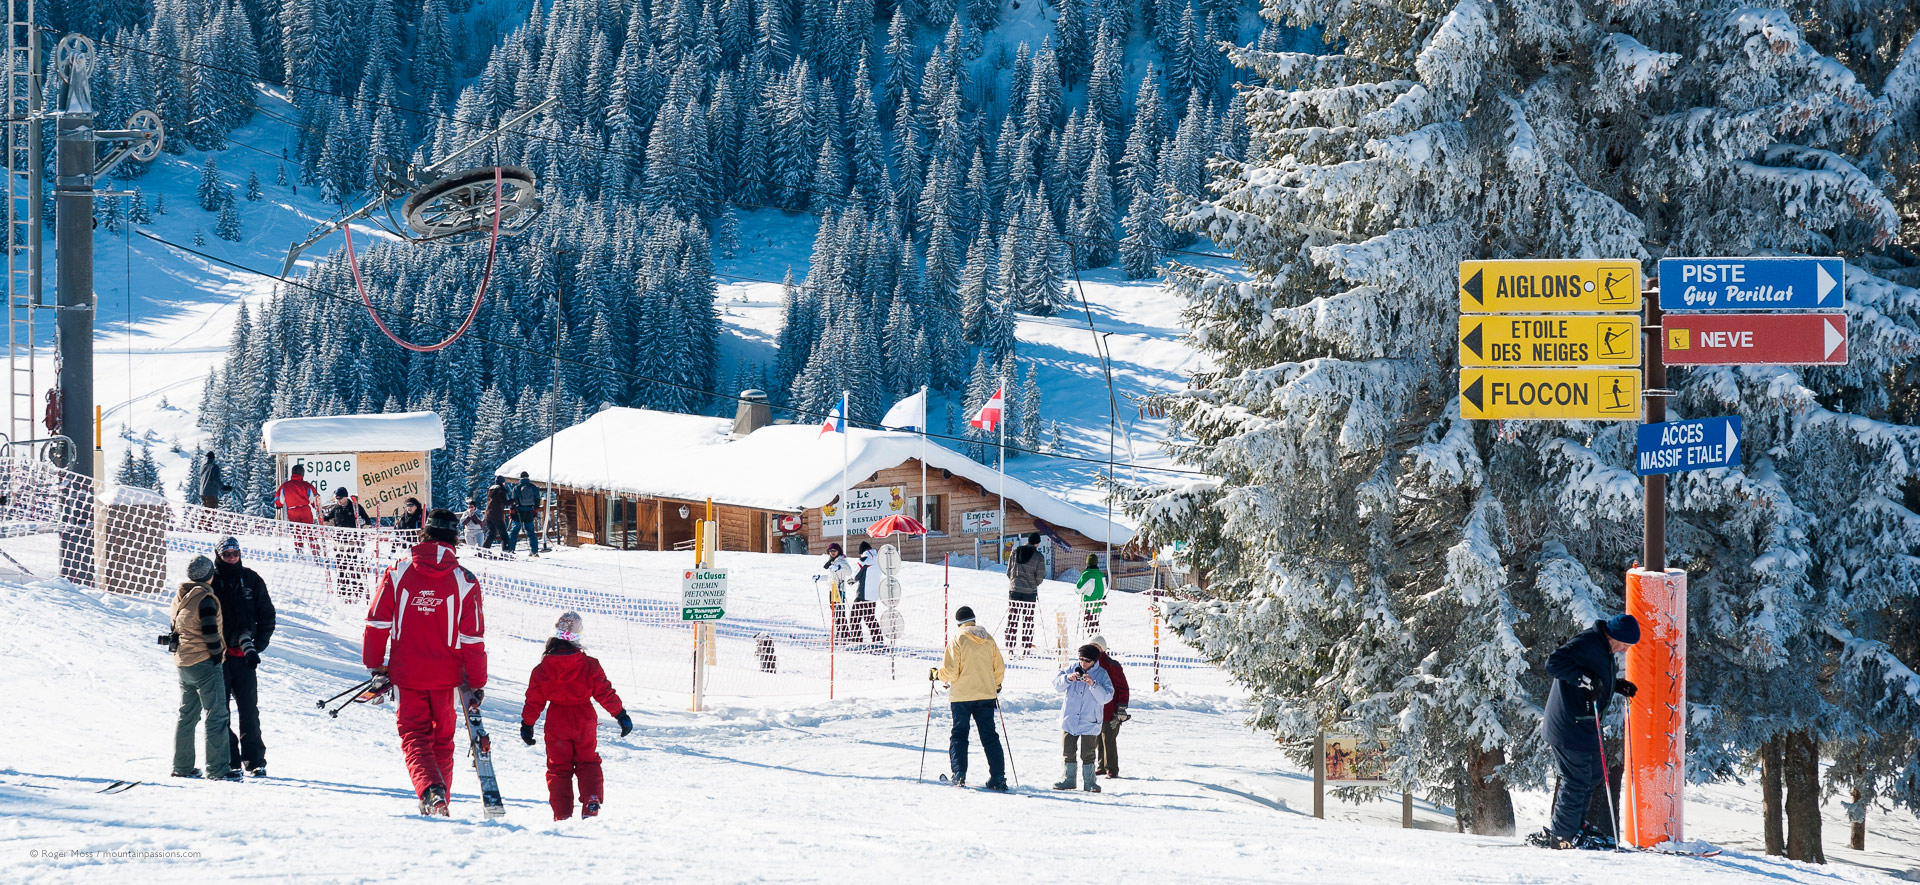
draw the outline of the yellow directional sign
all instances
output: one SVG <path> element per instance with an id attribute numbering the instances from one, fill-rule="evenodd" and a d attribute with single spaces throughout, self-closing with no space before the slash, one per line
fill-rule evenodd
<path id="1" fill-rule="evenodd" d="M 1641 337 L 1637 315 L 1502 314 L 1498 315 L 1463 315 L 1460 320 L 1459 361 L 1464 367 L 1524 366 L 1639 365 Z"/>
<path id="2" fill-rule="evenodd" d="M 1641 413 L 1641 370 L 1548 368 L 1518 369 L 1488 368 L 1463 368 L 1460 372 L 1460 404 L 1463 418 L 1481 419 L 1639 420 Z"/>
<path id="3" fill-rule="evenodd" d="M 1539 260 L 1464 261 L 1459 264 L 1459 300 L 1462 313 L 1545 312 L 1612 312 L 1639 311 L 1642 305 L 1640 264 L 1633 260 L 1545 259 Z"/>

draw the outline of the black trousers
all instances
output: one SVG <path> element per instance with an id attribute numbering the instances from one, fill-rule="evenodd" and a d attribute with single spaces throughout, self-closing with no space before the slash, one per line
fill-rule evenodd
<path id="1" fill-rule="evenodd" d="M 485 524 L 485 537 L 482 546 L 484 548 L 491 547 L 497 543 L 504 548 L 506 540 L 506 521 L 503 517 L 499 519 L 486 519 Z"/>
<path id="2" fill-rule="evenodd" d="M 236 767 L 256 768 L 264 766 L 264 746 L 261 733 L 257 700 L 257 681 L 255 668 L 244 659 L 228 656 L 223 660 L 223 671 L 228 699 L 233 706 L 235 715 L 233 719 L 238 726 L 238 735 L 231 728 L 228 732 L 231 764 Z"/>
<path id="3" fill-rule="evenodd" d="M 1004 782 L 1004 763 L 1003 750 L 995 723 L 996 699 L 983 699 L 972 701 L 950 702 L 953 721 L 949 747 L 950 766 L 955 778 L 964 780 L 968 767 L 969 723 L 977 726 L 982 747 L 988 762 L 990 783 Z"/>
<path id="4" fill-rule="evenodd" d="M 1554 752 L 1560 781 L 1554 799 L 1551 829 L 1556 835 L 1570 839 L 1575 838 L 1580 832 L 1595 791 L 1600 786 L 1603 775 L 1600 756 L 1597 750 L 1573 749 L 1555 745 Z"/>

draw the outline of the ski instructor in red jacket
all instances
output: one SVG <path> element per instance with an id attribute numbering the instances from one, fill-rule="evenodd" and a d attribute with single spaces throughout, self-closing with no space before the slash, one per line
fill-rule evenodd
<path id="1" fill-rule="evenodd" d="M 459 519 L 448 510 L 436 508 L 428 514 L 423 530 L 424 540 L 384 572 L 370 602 L 362 661 L 376 677 L 387 676 L 398 690 L 398 731 L 408 770 L 424 814 L 445 816 L 453 768 L 456 688 L 472 688 L 477 702 L 487 677 L 481 590 L 476 575 L 458 564 L 455 553 Z"/>

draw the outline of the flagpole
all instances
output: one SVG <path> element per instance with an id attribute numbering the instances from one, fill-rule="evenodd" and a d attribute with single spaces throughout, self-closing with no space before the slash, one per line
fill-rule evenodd
<path id="1" fill-rule="evenodd" d="M 843 438 L 843 466 L 842 487 L 839 507 L 842 518 L 842 538 L 841 549 L 843 557 L 848 555 L 848 533 L 851 515 L 848 502 L 849 488 L 848 474 L 850 457 L 849 450 L 850 426 L 848 422 L 848 409 L 849 391 L 843 390 L 843 395 L 840 412 L 840 428 Z"/>
<path id="2" fill-rule="evenodd" d="M 1005 558 L 1004 542 L 1008 529 L 1007 515 L 1005 510 L 1004 491 L 1004 469 L 1006 410 L 1006 400 L 1004 394 L 1006 382 L 1003 376 L 1000 383 L 1001 408 L 997 423 L 998 432 L 999 512 L 999 541 L 997 545 L 997 559 L 1004 564 Z"/>
<path id="3" fill-rule="evenodd" d="M 926 459 L 928 426 L 927 417 L 927 405 L 928 388 L 926 384 L 921 387 L 922 412 L 920 430 L 922 438 L 921 466 L 922 492 L 920 499 L 920 511 L 919 516 L 923 529 L 929 529 L 922 532 L 922 563 L 928 562 L 928 535 L 931 529 L 926 525 L 928 504 L 927 467 Z"/>

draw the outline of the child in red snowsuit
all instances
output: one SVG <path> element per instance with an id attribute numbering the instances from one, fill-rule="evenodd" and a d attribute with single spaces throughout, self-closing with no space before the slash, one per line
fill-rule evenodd
<path id="1" fill-rule="evenodd" d="M 632 731 L 632 723 L 598 660 L 584 653 L 580 642 L 581 616 L 569 611 L 559 618 L 554 637 L 547 641 L 543 658 L 530 675 L 522 717 L 521 737 L 528 746 L 534 745 L 533 729 L 543 710 L 549 706 L 545 730 L 549 800 L 556 821 L 571 818 L 574 807 L 574 780 L 578 778 L 582 818 L 597 816 L 603 797 L 602 763 L 597 751 L 597 715 L 589 701 L 596 701 L 620 723 L 622 738 Z"/>

